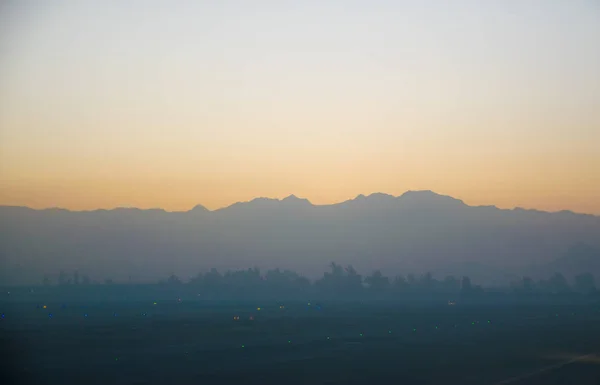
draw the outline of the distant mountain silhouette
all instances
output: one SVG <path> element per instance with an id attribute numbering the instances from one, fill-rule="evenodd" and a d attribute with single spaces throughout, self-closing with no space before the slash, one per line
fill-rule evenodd
<path id="1" fill-rule="evenodd" d="M 188 212 L 190 213 L 199 214 L 207 212 L 209 212 L 209 210 L 205 207 L 199 204 L 197 205 Z"/>
<path id="2" fill-rule="evenodd" d="M 248 267 L 292 269 L 309 276 L 319 275 L 332 260 L 344 265 L 351 264 L 365 275 L 379 268 L 391 275 L 431 271 L 437 274 L 460 274 L 459 268 L 469 266 L 472 281 L 506 280 L 509 275 L 537 269 L 540 274 L 548 269 L 565 268 L 568 264 L 545 267 L 562 258 L 573 258 L 569 251 L 575 244 L 600 249 L 600 217 L 563 211 L 555 213 L 520 209 L 504 210 L 491 206 L 469 206 L 460 200 L 427 191 L 409 191 L 398 197 L 377 193 L 330 205 L 317 205 L 293 195 L 283 199 L 258 198 L 211 211 L 200 205 L 187 212 L 167 212 L 161 209 L 145 210 L 126 208 L 77 212 L 59 209 L 35 210 L 23 207 L 0 206 L 0 283 L 41 282 L 43 275 L 57 276 L 60 270 L 79 271 L 97 280 L 111 279 L 143 281 L 160 278 L 171 272 L 185 279 L 206 268 L 233 269 Z M 580 261 L 575 263 L 597 268 Z"/>
<path id="3" fill-rule="evenodd" d="M 232 213 L 252 213 L 263 210 L 271 212 L 274 210 L 284 210 L 280 212 L 289 212 L 290 209 L 300 209 L 314 206 L 306 199 L 301 199 L 293 195 L 291 195 L 281 200 L 270 198 L 256 198 L 248 202 L 238 202 L 221 209 L 216 210 L 214 212 L 231 214 Z"/>

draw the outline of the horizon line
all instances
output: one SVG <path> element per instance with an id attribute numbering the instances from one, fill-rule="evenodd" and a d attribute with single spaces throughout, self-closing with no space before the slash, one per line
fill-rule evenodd
<path id="1" fill-rule="evenodd" d="M 563 213 L 600 217 L 600 214 L 577 212 L 567 209 L 553 211 L 549 211 L 532 208 L 527 208 L 516 206 L 509 208 L 500 208 L 495 205 L 469 205 L 462 200 L 451 196 L 438 193 L 431 190 L 407 190 L 403 193 L 396 196 L 391 194 L 380 192 L 373 192 L 367 195 L 361 193 L 352 198 L 334 203 L 324 204 L 314 204 L 309 199 L 299 197 L 293 193 L 283 198 L 273 198 L 262 196 L 258 196 L 246 201 L 240 201 L 234 202 L 228 205 L 211 210 L 201 204 L 197 204 L 188 210 L 184 211 L 179 211 L 175 210 L 171 211 L 158 207 L 146 208 L 142 208 L 130 206 L 116 206 L 112 208 L 100 208 L 85 210 L 75 210 L 56 206 L 41 208 L 35 208 L 27 206 L 13 205 L 4 205 L 0 204 L 0 207 L 22 208 L 37 211 L 48 211 L 53 210 L 77 213 L 91 213 L 101 211 L 131 210 L 146 211 L 161 211 L 167 213 L 190 213 L 197 209 L 201 209 L 207 212 L 216 212 L 230 208 L 236 205 L 250 203 L 259 200 L 265 200 L 281 202 L 290 199 L 295 199 L 299 201 L 304 201 L 314 207 L 322 207 L 333 206 L 357 200 L 357 199 L 368 198 L 375 196 L 384 196 L 397 199 L 409 193 L 429 193 L 442 198 L 449 198 L 472 208 L 493 208 L 498 210 L 511 211 L 521 210 L 533 212 L 554 214 Z"/>

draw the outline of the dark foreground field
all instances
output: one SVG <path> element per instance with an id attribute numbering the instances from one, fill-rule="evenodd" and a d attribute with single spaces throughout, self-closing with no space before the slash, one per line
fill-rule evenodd
<path id="1" fill-rule="evenodd" d="M 597 304 L 565 305 L 540 304 L 518 305 L 419 304 L 357 303 L 223 303 L 184 301 L 153 302 L 125 302 L 69 304 L 1 303 L 0 329 L 3 384 L 350 384 L 523 384 L 600 384 L 600 308 Z"/>

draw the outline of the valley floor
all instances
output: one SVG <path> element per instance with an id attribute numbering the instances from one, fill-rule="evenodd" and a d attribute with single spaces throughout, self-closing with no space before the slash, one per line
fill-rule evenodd
<path id="1" fill-rule="evenodd" d="M 597 384 L 600 377 L 600 305 L 467 305 L 429 304 L 317 303 L 301 302 L 279 303 L 242 302 L 217 305 L 197 301 L 117 302 L 60 304 L 0 303 L 0 310 L 4 315 L 0 323 L 3 384 L 270 384 L 374 384 L 386 382 L 402 384 L 459 384 L 463 385 L 538 384 Z"/>

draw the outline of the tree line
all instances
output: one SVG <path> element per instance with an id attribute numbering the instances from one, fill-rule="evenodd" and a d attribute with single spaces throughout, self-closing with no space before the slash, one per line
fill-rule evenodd
<path id="1" fill-rule="evenodd" d="M 363 297 L 392 298 L 401 295 L 418 295 L 475 296 L 491 290 L 472 283 L 468 275 L 460 278 L 448 276 L 441 280 L 435 279 L 430 272 L 417 276 L 412 274 L 389 277 L 377 270 L 366 276 L 361 275 L 351 265 L 345 266 L 332 262 L 322 277 L 313 281 L 291 270 L 271 269 L 262 274 L 259 268 L 221 272 L 214 268 L 206 272 L 200 273 L 185 282 L 172 273 L 167 279 L 151 284 L 131 284 L 117 283 L 107 277 L 102 285 L 92 281 L 86 276 L 81 276 L 76 272 L 70 274 L 60 272 L 57 285 L 52 285 L 48 278 L 44 278 L 44 286 L 59 286 L 63 291 L 77 287 L 79 291 L 86 287 L 118 292 L 134 286 L 149 291 L 160 291 L 207 298 L 222 298 L 269 297 L 306 298 L 310 296 L 359 298 Z M 522 277 L 501 290 L 521 295 L 582 293 L 587 294 L 596 292 L 594 276 L 590 273 L 584 273 L 577 275 L 571 284 L 561 273 L 555 273 L 551 278 L 535 281 L 529 277 Z"/>

